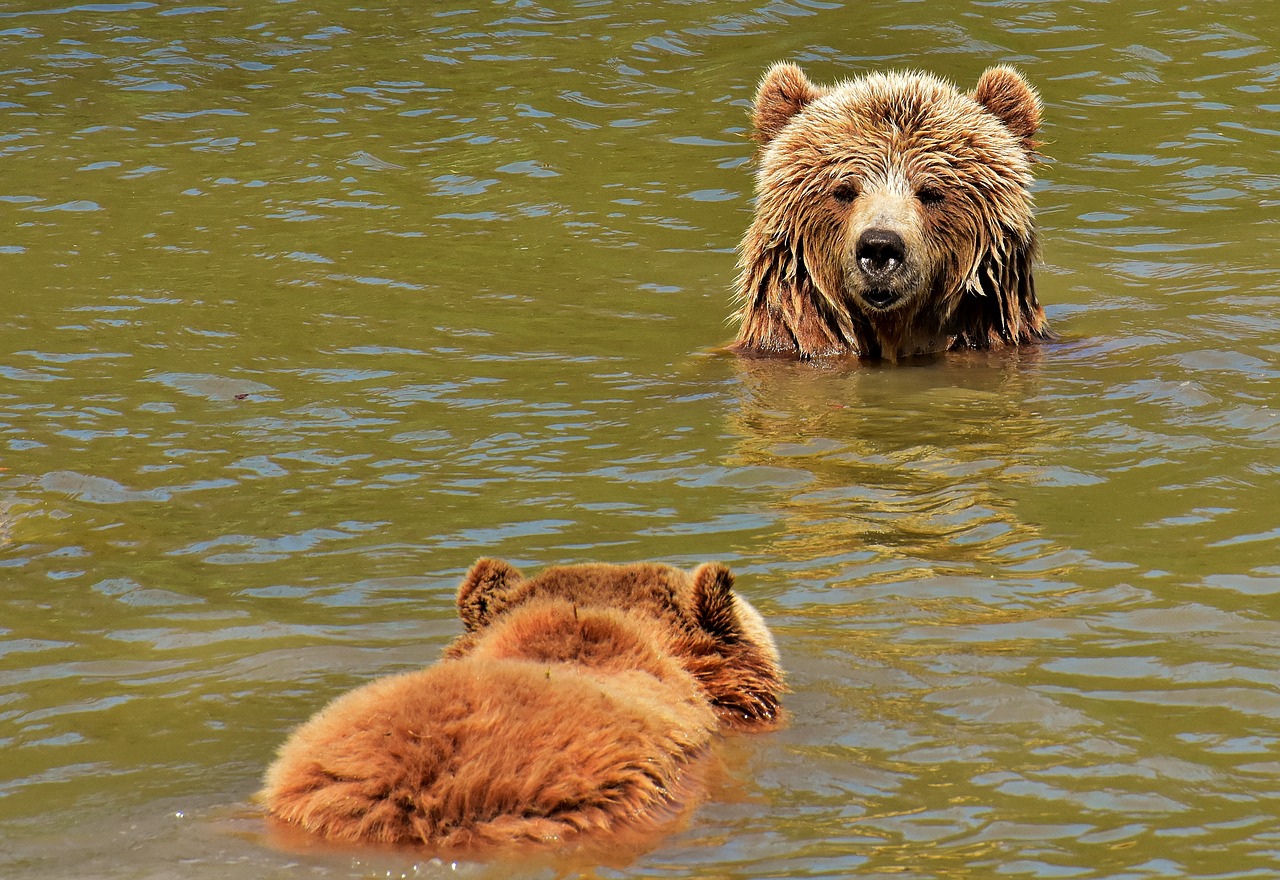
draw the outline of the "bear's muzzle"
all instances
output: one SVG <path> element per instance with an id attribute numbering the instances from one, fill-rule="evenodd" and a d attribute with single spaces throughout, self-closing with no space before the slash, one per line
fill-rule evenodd
<path id="1" fill-rule="evenodd" d="M 883 309 L 891 308 L 901 296 L 896 283 L 904 267 L 906 255 L 905 242 L 900 234 L 890 229 L 882 228 L 872 228 L 864 231 L 856 242 L 855 259 L 857 268 L 863 277 L 864 284 L 860 286 L 860 292 L 869 305 Z"/>

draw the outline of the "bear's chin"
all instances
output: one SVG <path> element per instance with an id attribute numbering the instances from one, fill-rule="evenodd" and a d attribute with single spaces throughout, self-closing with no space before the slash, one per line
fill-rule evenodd
<path id="1" fill-rule="evenodd" d="M 872 288 L 856 292 L 856 298 L 860 305 L 870 314 L 891 312 L 899 308 L 910 299 L 910 294 L 905 295 L 891 289 L 877 288 Z"/>
<path id="2" fill-rule="evenodd" d="M 877 316 L 898 316 L 915 311 L 917 304 L 928 298 L 936 285 L 932 281 L 933 275 L 926 266 L 909 257 L 897 270 L 890 273 L 868 273 L 857 267 L 847 267 L 843 279 L 845 300 L 852 308 L 874 323 Z"/>
<path id="3" fill-rule="evenodd" d="M 931 286 L 917 282 L 917 278 L 905 278 L 900 280 L 907 283 L 885 284 L 868 283 L 868 279 L 860 277 L 848 281 L 845 286 L 846 300 L 854 309 L 873 321 L 879 316 L 899 315 L 913 311 L 917 303 L 928 297 Z"/>

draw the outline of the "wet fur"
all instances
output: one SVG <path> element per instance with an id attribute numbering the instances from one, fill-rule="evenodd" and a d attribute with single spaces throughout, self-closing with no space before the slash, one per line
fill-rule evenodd
<path id="1" fill-rule="evenodd" d="M 691 573 L 659 564 L 553 567 L 528 580 L 504 561 L 479 560 L 459 587 L 457 605 L 467 631 L 446 649 L 444 661 L 424 670 L 378 679 L 334 701 L 293 733 L 268 771 L 260 799 L 273 817 L 329 841 L 370 844 L 413 844 L 441 850 L 489 847 L 645 830 L 668 819 L 690 800 L 689 782 L 716 733 L 727 727 L 758 729 L 776 724 L 782 680 L 773 640 L 753 607 L 732 592 L 733 577 L 723 565 L 705 564 Z"/>
<path id="2" fill-rule="evenodd" d="M 1038 95 L 1015 70 L 1004 66 L 989 68 L 969 95 L 926 73 L 877 73 L 824 88 L 810 82 L 796 65 L 777 64 L 763 78 L 754 104 L 753 127 L 760 149 L 755 216 L 741 246 L 741 272 L 737 288 L 739 331 L 735 348 L 746 353 L 782 353 L 805 358 L 848 354 L 891 359 L 950 349 L 1017 345 L 1050 337 L 1031 271 L 1038 247 L 1030 189 L 1041 110 Z M 857 270 L 853 244 L 872 224 L 888 224 L 904 238 L 907 258 L 899 281 L 902 296 L 891 308 L 877 308 L 866 299 L 866 281 Z"/>

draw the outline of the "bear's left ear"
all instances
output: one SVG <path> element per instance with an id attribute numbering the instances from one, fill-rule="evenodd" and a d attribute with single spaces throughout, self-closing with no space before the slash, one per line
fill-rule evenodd
<path id="1" fill-rule="evenodd" d="M 753 136 L 762 146 L 773 140 L 793 117 L 808 104 L 823 94 L 823 90 L 813 84 L 798 66 L 784 61 L 773 65 L 765 75 L 758 88 L 754 103 L 752 120 Z"/>
<path id="2" fill-rule="evenodd" d="M 473 631 L 485 625 L 517 600 L 518 587 L 524 584 L 523 575 L 506 561 L 483 557 L 472 566 L 459 587 L 456 600 L 459 615 L 468 631 Z"/>
<path id="3" fill-rule="evenodd" d="M 734 577 L 727 567 L 719 563 L 704 563 L 693 571 L 692 608 L 694 619 L 701 628 L 719 640 L 729 642 L 737 641 L 742 635 L 732 592 Z"/>
<path id="4" fill-rule="evenodd" d="M 1033 152 L 1038 145 L 1034 137 L 1041 125 L 1041 102 L 1037 93 L 1019 72 L 1008 66 L 1001 65 L 989 68 L 981 76 L 972 94 L 973 99 L 994 115 L 1017 137 L 1028 152 Z"/>

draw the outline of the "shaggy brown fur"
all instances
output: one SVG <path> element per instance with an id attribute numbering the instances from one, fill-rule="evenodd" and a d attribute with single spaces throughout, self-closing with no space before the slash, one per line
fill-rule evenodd
<path id="1" fill-rule="evenodd" d="M 262 799 L 271 815 L 333 842 L 421 844 L 439 850 L 567 839 L 586 832 L 623 832 L 661 821 L 682 804 L 686 772 L 722 727 L 761 728 L 776 722 L 782 677 L 773 640 L 756 610 L 732 591 L 733 575 L 720 564 L 704 564 L 691 573 L 660 564 L 584 565 L 550 568 L 528 580 L 502 560 L 481 559 L 458 588 L 457 605 L 466 630 L 446 651 L 444 661 L 425 670 L 379 679 L 334 701 L 294 732 L 267 773 Z"/>
<path id="2" fill-rule="evenodd" d="M 935 351 L 1028 343 L 1050 334 L 1035 294 L 1032 269 L 1037 247 L 1030 189 L 1041 110 L 1038 95 L 1014 69 L 1002 66 L 987 69 L 970 95 L 923 72 L 873 74 L 825 88 L 812 84 L 798 67 L 781 62 L 763 78 L 755 100 L 753 126 L 760 148 L 755 218 L 741 245 L 737 350 L 808 357 L 848 354 L 892 359 Z"/>

